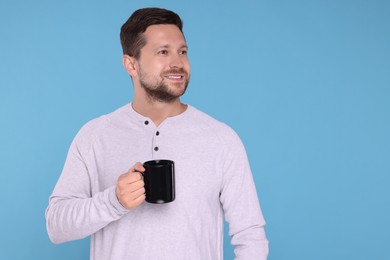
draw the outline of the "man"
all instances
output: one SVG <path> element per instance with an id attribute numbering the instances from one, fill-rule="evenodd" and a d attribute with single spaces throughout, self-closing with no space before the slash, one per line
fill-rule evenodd
<path id="1" fill-rule="evenodd" d="M 215 260 L 223 258 L 223 215 L 229 223 L 229 234 L 232 238 L 231 242 L 235 247 L 236 259 L 267 259 L 268 245 L 264 229 L 265 222 L 261 212 L 253 180 L 243 145 L 233 130 L 191 106 L 179 102 L 188 85 L 190 77 L 190 66 L 187 54 L 187 46 L 182 30 L 182 22 L 178 15 L 168 10 L 153 8 L 137 10 L 121 28 L 121 41 L 123 49 L 123 64 L 132 79 L 134 90 L 133 102 L 109 114 L 93 120 L 86 124 L 79 132 L 72 143 L 61 175 L 50 199 L 46 214 L 48 234 L 55 244 L 91 236 L 91 259 L 120 259 Z M 153 204 L 145 202 L 145 192 L 142 174 L 145 170 L 141 162 L 153 159 L 169 159 L 175 161 L 176 199 L 168 204 Z"/>

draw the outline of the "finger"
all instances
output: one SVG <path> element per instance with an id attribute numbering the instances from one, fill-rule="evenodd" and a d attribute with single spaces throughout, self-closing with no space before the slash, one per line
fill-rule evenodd
<path id="1" fill-rule="evenodd" d="M 145 201 L 146 197 L 145 194 L 141 194 L 140 196 L 136 198 L 133 202 L 136 206 L 140 205 L 141 203 Z"/>
<path id="2" fill-rule="evenodd" d="M 134 166 L 134 168 L 133 166 L 134 171 L 143 173 L 145 170 L 145 169 L 142 164 L 143 163 L 137 162 Z"/>
<path id="3" fill-rule="evenodd" d="M 142 200 L 142 197 L 145 197 L 145 192 L 144 188 L 142 188 L 130 193 L 129 193 L 123 196 L 124 198 L 124 199 L 128 205 L 132 205 L 137 204 L 137 201 Z"/>
<path id="4" fill-rule="evenodd" d="M 131 196 L 134 200 L 139 197 L 143 195 L 145 195 L 145 190 L 143 187 L 131 193 Z"/>
<path id="5" fill-rule="evenodd" d="M 142 203 L 144 202 L 146 198 L 145 194 L 136 194 L 137 196 L 126 197 L 123 201 L 123 204 L 121 203 L 123 205 L 127 208 L 129 209 L 133 209 L 137 207 Z"/>
<path id="6" fill-rule="evenodd" d="M 140 181 L 134 182 L 128 185 L 125 189 L 129 192 L 131 193 L 143 188 L 144 188 L 144 182 L 142 180 L 138 180 Z"/>
<path id="7" fill-rule="evenodd" d="M 129 172 L 135 172 L 137 171 L 142 172 L 144 169 L 143 164 L 140 162 L 138 162 L 134 164 L 129 170 Z"/>
<path id="8" fill-rule="evenodd" d="M 117 188 L 118 186 L 118 193 L 123 196 L 128 196 L 133 194 L 130 194 L 141 189 L 144 189 L 144 184 L 143 180 L 139 180 L 137 181 L 129 184 L 127 183 L 118 183 Z"/>
<path id="9" fill-rule="evenodd" d="M 129 175 L 127 181 L 129 182 L 127 183 L 132 183 L 140 181 L 143 181 L 143 177 L 142 173 L 138 172 L 133 172 L 133 173 Z"/>
<path id="10" fill-rule="evenodd" d="M 120 181 L 123 183 L 127 184 L 131 184 L 132 183 L 143 179 L 142 173 L 134 171 L 132 172 L 128 172 L 124 174 L 120 177 Z"/>

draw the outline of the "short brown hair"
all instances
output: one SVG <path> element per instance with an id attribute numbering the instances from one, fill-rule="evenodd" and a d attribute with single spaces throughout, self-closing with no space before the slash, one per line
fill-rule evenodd
<path id="1" fill-rule="evenodd" d="M 138 59 L 140 58 L 140 52 L 142 48 L 146 45 L 146 40 L 143 34 L 149 26 L 153 25 L 164 24 L 169 24 L 176 25 L 180 30 L 183 33 L 182 29 L 183 23 L 181 19 L 177 14 L 172 11 L 164 9 L 158 8 L 145 8 L 137 10 L 133 13 L 127 21 L 123 24 L 121 28 L 120 37 L 123 53 Z"/>

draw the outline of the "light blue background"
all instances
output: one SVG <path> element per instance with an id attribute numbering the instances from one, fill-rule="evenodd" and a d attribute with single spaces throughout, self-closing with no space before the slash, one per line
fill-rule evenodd
<path id="1" fill-rule="evenodd" d="M 132 88 L 130 79 L 122 67 L 119 31 L 121 25 L 135 9 L 147 6 L 165 7 L 178 12 L 184 20 L 184 28 L 190 49 L 192 76 L 190 87 L 183 100 L 227 123 L 237 131 L 246 146 L 263 211 L 267 221 L 266 229 L 270 242 L 270 260 L 327 260 L 331 259 L 390 260 L 389 241 L 390 223 L 390 1 L 369 0 L 293 1 L 210 1 L 41 1 L 1 0 L 0 7 L 0 161 L 0 225 L 0 259 L 89 259 L 89 239 L 58 245 L 51 244 L 46 234 L 44 214 L 48 198 L 59 176 L 71 141 L 78 130 L 88 120 L 116 109 L 132 99 Z M 225 259 L 234 259 L 228 239 L 225 244 Z"/>

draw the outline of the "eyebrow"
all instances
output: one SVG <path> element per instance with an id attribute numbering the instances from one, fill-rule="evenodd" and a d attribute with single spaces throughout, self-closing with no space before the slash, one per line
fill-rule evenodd
<path id="1" fill-rule="evenodd" d="M 156 48 L 155 49 L 155 50 L 163 48 L 169 48 L 172 46 L 167 44 L 166 45 L 162 45 Z M 186 44 L 182 44 L 184 45 L 181 45 L 179 49 L 183 49 L 184 48 L 188 49 L 188 45 Z"/>

